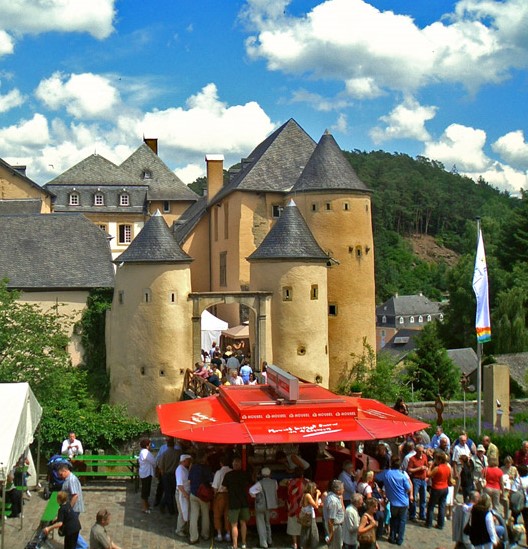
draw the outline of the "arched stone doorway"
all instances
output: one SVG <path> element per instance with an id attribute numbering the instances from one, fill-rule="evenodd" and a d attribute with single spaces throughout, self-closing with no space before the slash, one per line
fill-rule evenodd
<path id="1" fill-rule="evenodd" d="M 192 329 L 193 347 L 193 364 L 201 358 L 201 313 L 206 309 L 215 305 L 237 303 L 245 306 L 252 310 L 255 315 L 255 348 L 252 354 L 255 367 L 259 371 L 263 360 L 267 360 L 271 349 L 267 346 L 272 344 L 268 336 L 270 332 L 268 324 L 270 304 L 272 293 L 261 291 L 243 291 L 239 292 L 194 292 L 189 294 L 189 298 L 193 303 Z"/>

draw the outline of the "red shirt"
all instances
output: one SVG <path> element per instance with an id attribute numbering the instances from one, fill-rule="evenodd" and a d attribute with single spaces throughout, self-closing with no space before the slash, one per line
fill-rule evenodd
<path id="1" fill-rule="evenodd" d="M 519 450 L 515 452 L 514 457 L 514 464 L 517 466 L 522 464 L 523 465 L 527 465 L 528 467 L 528 452 L 526 453 L 521 450 Z"/>
<path id="2" fill-rule="evenodd" d="M 432 488 L 438 490 L 444 489 L 448 488 L 449 484 L 449 480 L 451 475 L 451 469 L 448 464 L 443 463 L 436 466 L 436 470 L 435 474 L 431 478 L 432 484 Z"/>
<path id="3" fill-rule="evenodd" d="M 501 469 L 497 467 L 488 467 L 483 471 L 486 482 L 486 487 L 496 490 L 500 490 L 501 486 L 500 482 L 503 475 L 503 473 Z"/>
<path id="4" fill-rule="evenodd" d="M 412 479 L 413 478 L 424 480 L 427 478 L 428 468 L 428 460 L 426 455 L 423 452 L 420 458 L 415 455 L 409 458 L 407 470 Z M 420 471 L 412 472 L 409 470 L 424 466 L 425 465 L 425 469 Z"/>

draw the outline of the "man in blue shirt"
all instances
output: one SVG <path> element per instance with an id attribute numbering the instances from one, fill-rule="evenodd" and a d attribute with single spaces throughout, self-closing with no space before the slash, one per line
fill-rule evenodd
<path id="1" fill-rule="evenodd" d="M 402 545 L 404 541 L 404 537 L 411 492 L 411 485 L 408 474 L 400 470 L 401 462 L 398 457 L 394 457 L 391 461 L 391 469 L 378 473 L 377 479 L 383 482 L 385 494 L 390 503 L 391 513 L 389 543 L 393 544 Z"/>

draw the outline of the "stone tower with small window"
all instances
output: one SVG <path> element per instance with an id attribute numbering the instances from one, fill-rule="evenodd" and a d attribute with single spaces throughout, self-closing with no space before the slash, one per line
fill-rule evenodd
<path id="1" fill-rule="evenodd" d="M 117 265 L 113 303 L 107 319 L 107 363 L 111 384 L 110 402 L 127 404 L 129 413 L 153 421 L 157 421 L 156 405 L 180 399 L 184 370 L 189 367 L 192 354 L 192 306 L 187 296 L 191 291 L 190 265 L 192 258 L 183 251 L 177 243 L 160 213 L 156 212 L 127 249 L 114 261 Z"/>
<path id="2" fill-rule="evenodd" d="M 371 211 L 371 193 L 357 175 L 331 135 L 327 131 L 321 138 L 289 196 L 294 199 L 318 243 L 328 255 L 328 328 L 330 372 L 330 388 L 335 389 L 343 372 L 354 360 L 353 355 L 362 355 L 364 340 L 376 350 L 375 309 L 374 253 Z"/>
<path id="3" fill-rule="evenodd" d="M 248 258 L 250 265 L 250 290 L 273 291 L 271 302 L 269 348 L 266 357 L 271 362 L 308 381 L 321 383 L 328 388 L 329 373 L 327 329 L 328 319 L 326 314 L 327 302 L 327 256 L 318 244 L 294 202 L 290 201 L 275 224 L 255 251 Z"/>

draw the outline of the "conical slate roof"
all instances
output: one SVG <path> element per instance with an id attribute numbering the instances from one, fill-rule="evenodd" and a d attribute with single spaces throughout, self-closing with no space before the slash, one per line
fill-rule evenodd
<path id="1" fill-rule="evenodd" d="M 349 191 L 368 191 L 367 187 L 359 178 L 330 133 L 325 132 L 305 167 L 301 175 L 291 191 L 292 193 L 307 192 L 325 192 L 332 191 L 336 192 Z"/>
<path id="2" fill-rule="evenodd" d="M 325 262 L 329 259 L 327 254 L 323 251 L 315 239 L 293 199 L 284 209 L 280 217 L 257 249 L 248 257 L 248 261 L 259 260 L 271 260 L 280 259 L 284 260 L 317 261 Z"/>
<path id="3" fill-rule="evenodd" d="M 145 225 L 141 231 L 125 251 L 113 262 L 117 263 L 162 263 L 191 262 L 192 258 L 186 253 L 181 248 L 174 238 L 162 215 L 157 211 Z"/>

